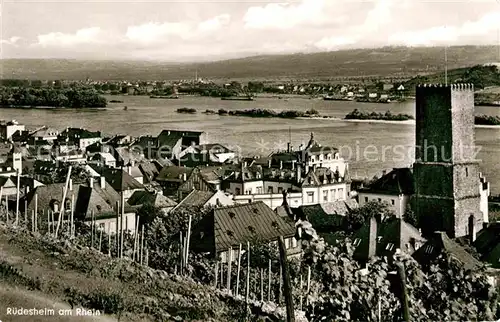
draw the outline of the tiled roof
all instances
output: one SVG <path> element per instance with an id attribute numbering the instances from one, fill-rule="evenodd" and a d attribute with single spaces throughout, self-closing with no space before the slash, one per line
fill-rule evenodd
<path id="1" fill-rule="evenodd" d="M 182 167 L 176 166 L 167 166 L 162 169 L 157 177 L 158 182 L 159 181 L 176 181 L 180 180 L 180 176 L 182 176 L 185 172 L 187 177 L 189 177 L 189 176 L 193 170 L 193 168 Z"/>
<path id="2" fill-rule="evenodd" d="M 484 265 L 475 258 L 461 246 L 447 236 L 445 232 L 436 232 L 431 236 L 429 237 L 428 241 L 413 254 L 413 256 L 419 263 L 424 265 L 427 264 L 441 254 L 445 254 L 446 256 L 454 258 L 461 262 L 466 270 L 474 270 L 478 269 Z"/>
<path id="3" fill-rule="evenodd" d="M 490 263 L 492 266 L 497 268 L 500 267 L 500 223 L 496 222 L 488 225 L 488 227 L 482 229 L 477 235 L 477 237 L 473 245 L 476 247 L 477 252 L 481 254 L 482 259 Z"/>
<path id="4" fill-rule="evenodd" d="M 414 179 L 412 171 L 410 168 L 394 168 L 392 171 L 382 176 L 381 178 L 370 184 L 370 186 L 362 190 L 369 192 L 373 192 L 399 195 L 400 194 L 410 195 L 414 194 Z"/>
<path id="5" fill-rule="evenodd" d="M 302 183 L 302 187 L 311 186 L 319 186 L 324 184 L 326 179 L 326 183 L 333 183 L 337 182 L 340 177 L 339 174 L 325 167 L 319 167 L 309 172 L 304 179 Z"/>
<path id="6" fill-rule="evenodd" d="M 125 171 L 124 170 L 105 167 L 98 167 L 94 165 L 90 166 L 98 173 L 105 178 L 107 183 L 112 186 L 115 190 L 119 192 L 127 190 L 142 189 L 145 187 L 141 184 Z"/>
<path id="7" fill-rule="evenodd" d="M 107 184 L 103 189 L 98 183 L 94 183 L 93 188 L 86 186 L 80 186 L 75 208 L 75 215 L 80 218 L 84 218 L 89 219 L 93 212 L 95 216 L 106 216 L 116 214 L 116 202 L 121 203 L 121 197 L 119 193 Z M 127 203 L 125 203 L 125 211 L 126 213 L 135 211 Z"/>
<path id="8" fill-rule="evenodd" d="M 159 172 L 158 168 L 151 162 L 147 161 L 144 161 L 139 164 L 139 168 L 142 173 L 144 178 L 146 179 L 145 182 L 152 182 L 158 176 Z"/>
<path id="9" fill-rule="evenodd" d="M 60 135 L 62 137 L 66 137 L 82 139 L 89 138 L 97 138 L 101 137 L 101 132 L 97 131 L 96 132 L 90 131 L 86 129 L 80 128 L 68 128 L 61 132 Z"/>
<path id="10" fill-rule="evenodd" d="M 293 222 L 282 218 L 266 205 L 262 202 L 252 203 L 219 208 L 214 209 L 209 216 L 214 232 L 214 244 L 216 252 L 224 251 L 231 247 L 235 247 L 241 243 L 252 242 L 259 240 L 264 242 L 275 241 L 279 236 L 290 237 L 295 235 L 295 227 Z"/>
<path id="11" fill-rule="evenodd" d="M 157 194 L 146 191 L 135 191 L 132 195 L 127 202 L 132 206 L 141 206 L 145 204 L 149 204 L 161 208 L 174 207 L 178 204 L 169 198 L 160 194 Z"/>
<path id="12" fill-rule="evenodd" d="M 132 161 L 137 162 L 143 161 L 144 157 L 137 151 L 128 147 L 116 147 L 115 150 L 116 155 L 118 158 L 118 160 L 122 161 L 125 165 L 131 163 Z"/>
<path id="13" fill-rule="evenodd" d="M 35 210 L 35 194 L 37 195 L 38 201 L 38 212 L 42 213 L 43 210 L 46 214 L 48 210 L 52 210 L 51 206 L 54 201 L 56 201 L 61 205 L 65 183 L 54 183 L 56 184 L 51 184 L 40 186 L 32 190 L 26 195 L 26 199 L 28 204 L 28 214 Z M 79 192 L 80 185 L 73 184 L 70 191 L 68 186 L 67 196 L 67 200 L 71 200 L 71 196 L 74 195 L 75 203 Z M 25 201 L 21 202 L 21 208 L 24 210 Z"/>
<path id="14" fill-rule="evenodd" d="M 193 190 L 178 204 L 177 208 L 184 207 L 190 207 L 203 206 L 214 196 L 215 192 L 209 191 L 205 191 Z"/>
<path id="15" fill-rule="evenodd" d="M 399 218 L 391 218 L 378 223 L 377 224 L 377 239 L 376 252 L 377 256 L 389 256 L 395 253 L 396 249 L 412 254 L 415 250 L 415 242 L 421 245 L 426 242 L 426 239 L 422 237 L 419 231 L 410 224 Z M 357 259 L 364 260 L 368 259 L 368 253 L 369 243 L 370 221 L 368 221 L 353 235 L 353 242 L 357 245 L 353 256 Z"/>
<path id="16" fill-rule="evenodd" d="M 306 205 L 298 207 L 298 212 L 302 218 L 302 219 L 307 220 L 312 224 L 314 228 L 321 230 L 321 228 L 341 227 L 343 224 L 345 215 L 349 212 L 349 207 L 347 206 L 345 201 L 339 200 L 340 201 L 311 205 Z"/>

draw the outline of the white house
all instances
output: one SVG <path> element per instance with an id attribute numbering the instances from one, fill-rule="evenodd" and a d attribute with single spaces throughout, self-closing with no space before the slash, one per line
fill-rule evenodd
<path id="1" fill-rule="evenodd" d="M 13 134 L 17 132 L 18 131 L 23 132 L 21 131 L 25 131 L 25 125 L 23 125 L 19 124 L 16 120 L 13 120 L 8 122 L 4 122 L 4 121 L 0 122 L 0 138 L 4 139 L 5 140 L 10 140 Z"/>
<path id="2" fill-rule="evenodd" d="M 363 188 L 358 191 L 359 203 L 361 207 L 371 201 L 386 202 L 394 212 L 398 218 L 402 218 L 408 206 L 411 197 L 414 193 L 414 182 L 412 169 L 408 168 L 394 168 L 391 172 L 382 174 L 384 175 L 372 183 L 367 187 Z"/>

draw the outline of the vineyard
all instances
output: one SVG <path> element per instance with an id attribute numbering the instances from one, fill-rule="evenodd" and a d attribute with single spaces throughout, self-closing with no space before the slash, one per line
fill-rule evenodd
<path id="1" fill-rule="evenodd" d="M 14 214 L 9 214 L 9 223 L 1 226 L 2 261 L 0 273 L 5 281 L 57 295 L 73 305 L 97 309 L 118 317 L 127 317 L 133 320 L 139 316 L 147 320 L 210 320 L 217 321 L 284 320 L 286 315 L 282 272 L 277 246 L 256 241 L 240 246 L 242 250 L 232 263 L 222 263 L 205 254 L 186 253 L 186 231 L 207 213 L 207 209 L 188 209 L 165 216 L 150 206 L 141 224 L 140 234 L 124 234 L 122 251 L 117 251 L 119 237 L 76 222 L 73 233 L 69 224 L 63 221 L 58 240 L 54 235 L 54 229 L 45 223 L 36 221 L 21 214 L 16 229 L 12 225 Z M 404 293 L 408 301 L 409 321 L 495 320 L 500 317 L 498 289 L 490 284 L 484 272 L 465 271 L 458 261 L 443 256 L 427 267 L 422 267 L 411 257 L 402 253 L 390 258 L 373 258 L 365 268 L 353 259 L 354 247 L 348 237 L 328 245 L 307 222 L 299 222 L 297 236 L 302 244 L 303 256 L 288 259 L 288 271 L 291 284 L 296 320 L 321 321 L 401 321 L 404 314 Z M 61 276 L 70 271 L 79 273 L 87 282 L 77 283 Z M 33 276 L 34 267 L 51 267 L 55 264 L 54 272 Z M 404 283 L 407 293 L 403 292 L 397 271 L 398 265 L 406 269 Z M 14 257 L 21 254 L 29 264 L 9 260 L 9 255 Z M 3 210 L 0 222 L 7 222 L 6 214 Z M 11 248 L 20 254 L 10 254 Z"/>

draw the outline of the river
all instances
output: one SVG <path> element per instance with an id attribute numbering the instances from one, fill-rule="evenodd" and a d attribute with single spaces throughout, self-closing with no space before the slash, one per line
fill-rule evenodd
<path id="1" fill-rule="evenodd" d="M 180 99 L 153 99 L 143 96 L 114 96 L 107 99 L 121 100 L 125 103 L 110 103 L 106 109 L 65 110 L 47 109 L 0 109 L 0 119 L 10 120 L 15 119 L 31 128 L 46 125 L 61 130 L 67 127 L 82 127 L 94 130 L 101 130 L 104 134 L 157 135 L 164 129 L 204 130 L 208 135 L 208 140 L 213 143 L 220 143 L 239 150 L 246 155 L 266 155 L 277 149 L 285 149 L 290 136 L 293 148 L 298 148 L 301 143 L 307 143 L 312 131 L 319 144 L 339 147 L 342 154 L 350 163 L 350 172 L 353 177 L 370 177 L 395 167 L 409 166 L 413 161 L 415 133 L 415 125 L 410 123 L 349 122 L 341 120 L 327 119 L 295 119 L 257 118 L 211 115 L 201 113 L 207 109 L 216 110 L 222 108 L 228 110 L 258 108 L 280 110 L 307 110 L 313 108 L 325 115 L 342 118 L 355 108 L 364 111 L 370 111 L 414 114 L 414 101 L 389 104 L 377 104 L 302 98 L 279 99 L 275 98 L 258 98 L 254 101 L 224 101 L 215 98 L 195 97 L 184 97 Z M 478 157 L 481 161 L 480 168 L 491 185 L 492 194 L 500 194 L 500 128 L 490 128 L 476 127 L 476 144 L 479 148 Z M 500 115 L 500 107 L 476 107 L 476 114 Z M 195 108 L 198 114 L 180 114 L 175 111 L 180 107 Z"/>

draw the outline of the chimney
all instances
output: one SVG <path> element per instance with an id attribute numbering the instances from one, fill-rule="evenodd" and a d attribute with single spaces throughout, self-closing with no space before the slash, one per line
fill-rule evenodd
<path id="1" fill-rule="evenodd" d="M 268 161 L 268 168 L 271 168 L 271 164 L 272 160 L 270 158 Z"/>
<path id="2" fill-rule="evenodd" d="M 388 171 L 384 170 L 382 172 L 382 176 L 385 176 L 387 172 Z"/>
<path id="3" fill-rule="evenodd" d="M 73 189 L 73 181 L 70 177 L 69 182 L 69 191 L 72 191 Z"/>
<path id="4" fill-rule="evenodd" d="M 289 141 L 287 144 L 287 152 L 290 153 L 291 151 L 291 145 Z"/>
<path id="5" fill-rule="evenodd" d="M 469 218 L 469 234 L 470 242 L 471 244 L 475 242 L 476 236 L 475 219 L 474 215 L 470 215 Z"/>
<path id="6" fill-rule="evenodd" d="M 294 159 L 292 162 L 292 170 L 295 170 L 295 165 L 296 161 Z"/>
<path id="7" fill-rule="evenodd" d="M 283 169 L 283 161 L 280 161 L 280 170 Z"/>
<path id="8" fill-rule="evenodd" d="M 105 189 L 105 184 L 106 180 L 105 182 L 105 177 L 101 176 L 100 179 L 100 185 L 101 189 L 105 190 L 103 189 Z"/>
<path id="9" fill-rule="evenodd" d="M 183 173 L 183 180 L 184 182 L 187 181 L 187 173 Z"/>
<path id="10" fill-rule="evenodd" d="M 91 177 L 89 182 L 89 186 L 92 190 L 93 189 L 94 179 L 95 178 Z"/>
<path id="11" fill-rule="evenodd" d="M 296 175 L 298 184 L 299 183 L 301 183 L 301 166 L 299 163 L 296 168 L 296 173 L 297 171 Z"/>
<path id="12" fill-rule="evenodd" d="M 369 234 L 368 243 L 369 241 L 368 248 L 368 259 L 373 257 L 376 256 L 377 244 L 377 220 L 374 216 L 370 218 L 369 227 Z"/>
<path id="13" fill-rule="evenodd" d="M 131 172 L 132 168 L 131 166 L 128 166 L 127 169 L 129 175 L 132 175 L 132 170 Z"/>
<path id="14" fill-rule="evenodd" d="M 310 165 L 306 164 L 305 169 L 305 174 L 307 175 L 309 172 L 309 166 Z"/>

